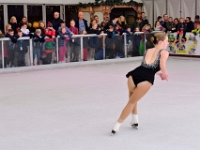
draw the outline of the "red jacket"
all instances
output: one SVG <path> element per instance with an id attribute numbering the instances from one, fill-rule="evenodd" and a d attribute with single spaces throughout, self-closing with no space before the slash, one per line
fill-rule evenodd
<path id="1" fill-rule="evenodd" d="M 56 31 L 48 28 L 47 27 L 44 31 L 44 32 L 48 37 L 48 35 L 53 37 L 54 36 L 55 38 L 56 34 Z"/>
<path id="2" fill-rule="evenodd" d="M 71 27 L 68 29 L 76 35 L 78 34 L 78 28 L 76 27 Z"/>

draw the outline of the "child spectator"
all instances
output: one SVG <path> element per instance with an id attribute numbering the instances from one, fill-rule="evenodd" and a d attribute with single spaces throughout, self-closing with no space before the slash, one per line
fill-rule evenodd
<path id="1" fill-rule="evenodd" d="M 72 34 L 68 32 L 67 32 L 65 27 L 62 27 L 61 30 L 60 34 L 59 32 L 60 37 L 59 42 L 59 62 L 62 63 L 64 62 L 64 58 L 67 51 L 67 46 L 68 42 L 71 38 Z"/>
<path id="2" fill-rule="evenodd" d="M 48 22 L 47 27 L 44 31 L 45 34 L 50 38 L 54 38 L 56 35 L 56 31 L 57 30 L 53 29 L 53 26 L 51 22 Z"/>
<path id="3" fill-rule="evenodd" d="M 58 29 L 58 35 L 62 32 L 61 29 L 64 28 L 66 29 L 66 33 L 71 34 L 72 37 L 73 33 L 73 31 L 72 33 L 66 25 L 65 21 L 61 20 L 60 27 Z"/>
<path id="4" fill-rule="evenodd" d="M 10 41 L 8 41 L 8 55 L 7 66 L 9 67 L 13 67 L 17 65 L 15 63 L 14 65 L 15 54 L 16 50 L 15 52 L 15 45 L 17 41 L 17 39 L 20 37 L 18 35 L 14 35 L 14 31 L 11 29 L 9 29 L 6 37 L 9 37 L 10 39 Z"/>
<path id="5" fill-rule="evenodd" d="M 15 49 L 17 53 L 16 57 L 16 61 L 18 66 L 25 66 L 25 54 L 26 54 L 28 50 L 27 49 L 27 45 L 25 40 L 18 40 L 16 44 L 16 45 Z M 21 30 L 18 30 L 18 36 L 21 37 L 23 36 L 23 34 Z"/>
<path id="6" fill-rule="evenodd" d="M 41 29 L 36 29 L 34 36 L 33 35 L 33 65 L 38 64 L 36 65 L 40 65 L 41 63 L 41 61 L 40 61 L 43 45 L 43 44 L 45 41 L 45 35 L 43 34 L 42 33 Z M 35 61 L 35 55 L 37 59 L 37 63 L 34 63 Z"/>
<path id="7" fill-rule="evenodd" d="M 142 35 L 141 34 L 137 34 L 137 32 L 140 32 L 139 27 L 137 27 L 136 26 L 135 31 L 133 38 L 133 49 L 132 56 L 139 56 L 140 55 L 139 52 L 140 43 L 142 39 Z"/>
<path id="8" fill-rule="evenodd" d="M 83 37 L 83 61 L 87 61 L 88 59 L 88 51 L 89 45 L 89 41 L 88 37 Z M 82 35 L 86 35 L 87 33 L 86 29 L 85 31 L 84 29 L 82 32 Z"/>
<path id="9" fill-rule="evenodd" d="M 131 55 L 132 51 L 131 53 L 132 50 L 131 49 L 132 44 L 131 39 L 131 33 L 132 35 L 131 28 L 130 27 L 126 27 L 128 28 L 124 31 L 126 34 L 126 38 L 127 50 L 127 54 L 130 55 Z"/>
<path id="10" fill-rule="evenodd" d="M 154 31 L 165 31 L 165 28 L 162 26 L 161 26 L 159 21 L 156 21 L 155 24 Z"/>
<path id="11" fill-rule="evenodd" d="M 56 31 L 53 27 L 52 23 L 50 22 L 48 22 L 47 27 L 44 31 L 45 35 L 49 37 L 45 39 L 44 47 L 44 51 L 41 57 L 42 57 L 42 60 L 43 64 L 50 64 L 53 60 L 54 58 L 55 60 L 55 56 L 52 60 L 52 55 L 55 54 L 55 42 L 54 38 L 56 35 Z"/>
<path id="12" fill-rule="evenodd" d="M 44 50 L 42 56 L 41 54 L 41 59 L 43 64 L 50 64 L 52 61 L 52 57 L 53 51 L 55 48 L 55 43 L 53 38 L 46 38 L 43 47 L 44 45 Z"/>
<path id="13" fill-rule="evenodd" d="M 78 61 L 79 51 L 78 47 L 80 44 L 80 38 L 72 38 L 69 42 L 70 56 L 70 61 L 73 62 L 74 62 Z M 70 26 L 69 30 L 75 35 L 78 35 L 78 28 L 75 27 L 75 21 L 73 20 L 70 21 Z"/>
<path id="14" fill-rule="evenodd" d="M 27 24 L 25 23 L 21 25 L 21 30 L 23 38 L 24 37 L 30 36 L 30 32 L 28 28 L 27 30 Z"/>
<path id="15" fill-rule="evenodd" d="M 109 59 L 111 59 L 115 57 L 115 40 L 114 38 L 117 33 L 118 35 L 118 32 L 114 30 L 114 26 L 110 25 L 108 30 L 106 30 L 107 35 L 105 43 L 106 43 L 106 57 Z"/>
<path id="16" fill-rule="evenodd" d="M 90 51 L 89 58 L 90 60 L 94 60 L 95 58 L 95 51 L 98 45 L 97 46 L 98 41 L 98 37 L 90 37 Z M 98 28 L 97 24 L 93 24 L 91 29 L 89 30 L 89 34 L 94 34 L 99 35 L 100 34 L 100 30 Z"/>

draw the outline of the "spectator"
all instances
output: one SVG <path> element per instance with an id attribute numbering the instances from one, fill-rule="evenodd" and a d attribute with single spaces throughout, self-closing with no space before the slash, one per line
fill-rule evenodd
<path id="1" fill-rule="evenodd" d="M 138 27 L 141 32 L 142 28 L 142 19 L 138 17 L 136 20 L 136 22 L 133 22 L 131 25 L 131 30 L 133 31 Z"/>
<path id="2" fill-rule="evenodd" d="M 65 28 L 67 33 L 70 34 L 71 37 L 73 35 L 73 31 L 72 33 L 66 25 L 65 21 L 62 20 L 60 24 L 60 27 L 58 29 L 58 34 L 62 33 L 61 32 L 61 29 L 64 28 Z"/>
<path id="3" fill-rule="evenodd" d="M 127 29 L 127 25 L 125 17 L 121 15 L 118 20 L 118 22 L 117 22 L 120 27 L 122 27 L 123 30 L 126 30 Z"/>
<path id="4" fill-rule="evenodd" d="M 46 35 L 50 38 L 54 38 L 56 36 L 56 32 L 54 28 L 53 27 L 53 26 L 51 22 L 48 22 L 47 27 L 44 31 L 45 35 Z"/>
<path id="5" fill-rule="evenodd" d="M 192 32 L 190 31 L 194 30 L 194 24 L 191 20 L 191 17 L 186 17 L 186 21 L 187 25 L 186 28 L 186 32 Z"/>
<path id="6" fill-rule="evenodd" d="M 45 39 L 44 47 L 44 51 L 42 55 L 41 54 L 42 63 L 45 64 L 50 64 L 52 62 L 52 58 L 53 52 L 55 49 L 55 43 L 54 38 L 56 34 L 56 31 L 55 31 L 51 22 L 48 22 L 47 27 L 45 30 L 45 35 L 49 37 Z"/>
<path id="7" fill-rule="evenodd" d="M 83 12 L 79 12 L 78 15 L 78 20 L 76 20 L 75 25 L 78 29 L 80 35 L 84 29 L 85 30 L 86 30 L 87 33 L 89 30 L 88 23 L 87 25 L 87 20 L 84 19 L 84 17 Z"/>
<path id="8" fill-rule="evenodd" d="M 45 32 L 46 27 L 44 21 L 40 20 L 39 23 L 39 30 L 40 28 L 43 35 Z"/>
<path id="9" fill-rule="evenodd" d="M 94 60 L 95 58 L 95 51 L 97 47 L 98 41 L 98 37 L 91 37 L 90 40 L 90 49 L 89 58 L 90 60 Z M 100 30 L 98 29 L 98 25 L 97 24 L 93 24 L 91 29 L 89 30 L 89 34 L 94 34 L 99 35 L 100 34 Z"/>
<path id="10" fill-rule="evenodd" d="M 105 43 L 106 43 L 106 57 L 110 59 L 114 58 L 115 56 L 115 38 L 114 40 L 115 34 L 118 34 L 118 32 L 114 30 L 114 26 L 110 25 L 108 30 L 106 31 L 107 35 Z"/>
<path id="11" fill-rule="evenodd" d="M 97 28 L 100 29 L 100 25 L 99 27 L 98 23 L 96 19 L 93 19 L 90 24 L 90 29 L 91 29 L 93 25 L 97 24 Z"/>
<path id="12" fill-rule="evenodd" d="M 147 24 L 149 24 L 149 22 L 147 18 L 146 17 L 145 11 L 144 13 L 143 11 L 141 15 L 142 19 L 142 27 L 143 27 Z"/>
<path id="13" fill-rule="evenodd" d="M 69 43 L 70 55 L 70 61 L 73 62 L 78 61 L 78 57 L 79 55 L 78 50 L 78 46 L 80 43 L 80 42 L 79 38 L 73 38 L 73 36 Z M 73 20 L 70 21 L 70 26 L 69 30 L 75 35 L 79 34 L 78 33 L 78 28 L 75 27 L 75 21 Z"/>
<path id="14" fill-rule="evenodd" d="M 21 31 L 23 35 L 23 37 L 25 37 L 30 36 L 30 32 L 28 28 L 27 30 L 27 24 L 25 23 L 26 24 L 21 24 Z"/>
<path id="15" fill-rule="evenodd" d="M 157 19 L 158 22 L 159 20 L 160 24 L 161 25 L 163 26 L 164 22 L 165 21 L 163 21 L 161 16 L 158 16 Z"/>
<path id="16" fill-rule="evenodd" d="M 65 55 L 67 51 L 67 46 L 68 42 L 71 38 L 72 35 L 70 31 L 69 33 L 64 26 L 63 28 L 62 26 L 61 31 L 59 34 L 60 35 L 59 44 L 59 62 L 62 63 L 64 62 Z"/>
<path id="17" fill-rule="evenodd" d="M 194 25 L 194 29 L 197 29 L 198 24 L 199 26 L 200 21 L 199 18 L 200 20 L 199 15 L 196 15 L 195 18 Z"/>
<path id="18" fill-rule="evenodd" d="M 177 32 L 184 34 L 183 35 L 182 39 L 183 38 L 185 38 L 186 30 L 187 24 L 185 23 L 183 18 L 180 18 L 180 22 L 179 23 Z M 177 36 L 177 40 L 179 37 L 179 33 Z"/>
<path id="19" fill-rule="evenodd" d="M 26 40 L 18 40 L 18 42 L 16 44 L 15 49 L 17 53 L 17 57 L 16 60 L 18 61 L 16 61 L 18 66 L 25 66 L 25 55 L 28 51 L 26 42 L 24 41 Z M 21 30 L 18 30 L 18 36 L 21 37 L 23 36 L 23 34 Z"/>
<path id="20" fill-rule="evenodd" d="M 165 31 L 165 28 L 161 26 L 159 21 L 156 21 L 155 24 L 154 31 Z"/>
<path id="21" fill-rule="evenodd" d="M 21 22 L 19 23 L 19 27 L 23 26 L 22 25 L 26 24 L 28 29 L 29 29 L 28 22 L 27 23 L 27 18 L 24 16 L 23 15 Z"/>
<path id="22" fill-rule="evenodd" d="M 12 67 L 17 66 L 15 62 L 16 62 L 15 59 L 16 58 L 15 53 L 16 55 L 15 46 L 16 42 L 17 44 L 17 40 L 19 37 L 18 35 L 14 35 L 14 31 L 12 29 L 8 29 L 8 33 L 7 33 L 6 37 L 9 37 L 10 39 L 8 42 L 8 56 L 7 63 L 7 67 Z"/>
<path id="23" fill-rule="evenodd" d="M 109 21 L 106 27 L 106 30 L 111 28 L 109 27 L 112 26 L 115 28 L 115 27 L 117 24 L 117 22 L 119 18 L 116 16 L 114 16 L 112 20 Z"/>
<path id="24" fill-rule="evenodd" d="M 9 30 L 13 28 L 12 27 L 10 24 L 7 24 L 5 28 L 5 36 L 8 37 L 7 35 Z"/>
<path id="25" fill-rule="evenodd" d="M 52 23 L 54 30 L 56 30 L 56 34 L 57 32 L 59 27 L 62 21 L 60 18 L 60 16 L 59 12 L 54 12 L 54 18 L 51 23 Z"/>
<path id="26" fill-rule="evenodd" d="M 135 33 L 134 32 L 133 39 L 133 47 L 132 56 L 139 56 L 140 55 L 139 52 L 140 42 L 142 39 L 142 35 L 138 34 L 137 33 L 137 32 L 141 32 L 140 31 L 139 27 L 136 27 L 135 30 L 136 33 Z"/>
<path id="27" fill-rule="evenodd" d="M 90 27 L 89 28 L 91 29 L 93 24 L 97 24 L 97 27 L 98 29 L 102 27 L 100 26 L 99 22 L 99 18 L 96 14 L 93 19 L 91 19 Z"/>
<path id="28" fill-rule="evenodd" d="M 88 37 L 83 37 L 83 61 L 87 61 L 88 59 L 88 51 L 89 45 L 89 41 Z M 81 34 L 84 35 L 88 34 L 87 33 L 86 29 L 85 31 L 84 29 Z"/>
<path id="29" fill-rule="evenodd" d="M 17 23 L 17 20 L 15 16 L 12 16 L 10 19 L 10 24 L 13 30 L 14 30 L 14 34 L 17 34 L 17 29 L 18 31 L 19 27 Z"/>
<path id="30" fill-rule="evenodd" d="M 168 15 L 166 14 L 163 15 L 164 21 L 164 22 L 162 26 L 165 28 L 166 28 L 166 25 L 168 21 Z"/>
<path id="31" fill-rule="evenodd" d="M 178 18 L 175 18 L 173 24 L 172 33 L 179 31 L 178 30 L 179 22 Z"/>
<path id="32" fill-rule="evenodd" d="M 42 50 L 43 52 L 43 44 L 45 41 L 45 35 L 43 34 L 41 29 L 36 29 L 35 33 L 33 37 L 33 65 L 40 65 L 41 63 L 41 59 L 40 61 Z M 35 62 L 35 55 L 37 59 L 36 64 Z"/>
<path id="33" fill-rule="evenodd" d="M 99 21 L 99 17 L 96 15 L 95 14 L 94 19 L 97 21 L 98 27 L 100 27 Z"/>
<path id="34" fill-rule="evenodd" d="M 173 18 L 171 17 L 169 17 L 169 19 L 167 23 L 166 24 L 166 30 L 168 33 L 172 32 L 173 24 Z"/>

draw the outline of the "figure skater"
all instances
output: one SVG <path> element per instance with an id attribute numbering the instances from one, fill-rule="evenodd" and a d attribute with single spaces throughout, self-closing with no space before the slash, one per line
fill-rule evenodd
<path id="1" fill-rule="evenodd" d="M 138 125 L 137 104 L 137 103 L 149 90 L 153 84 L 154 82 L 154 78 L 155 74 L 159 75 L 160 76 L 162 80 L 168 80 L 168 75 L 166 67 L 166 61 L 169 55 L 168 51 L 166 49 L 168 45 L 168 36 L 164 33 L 156 33 L 155 36 L 155 47 L 151 49 L 148 49 L 145 54 L 142 62 L 140 66 L 133 70 L 129 72 L 126 76 L 128 79 L 129 100 L 129 101 L 123 110 L 119 118 L 113 127 L 111 133 L 114 134 L 118 131 L 122 123 L 128 116 L 132 111 L 132 115 L 131 126 L 137 129 Z"/>

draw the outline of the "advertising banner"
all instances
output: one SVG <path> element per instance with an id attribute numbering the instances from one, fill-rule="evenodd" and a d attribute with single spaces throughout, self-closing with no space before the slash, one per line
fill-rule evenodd
<path id="1" fill-rule="evenodd" d="M 183 34 L 171 33 L 172 34 L 168 34 L 169 48 L 168 46 L 169 53 L 175 54 L 179 54 L 196 55 L 200 55 L 200 34 L 194 35 L 196 34 L 190 33 L 186 33 L 185 37 L 183 37 Z"/>

